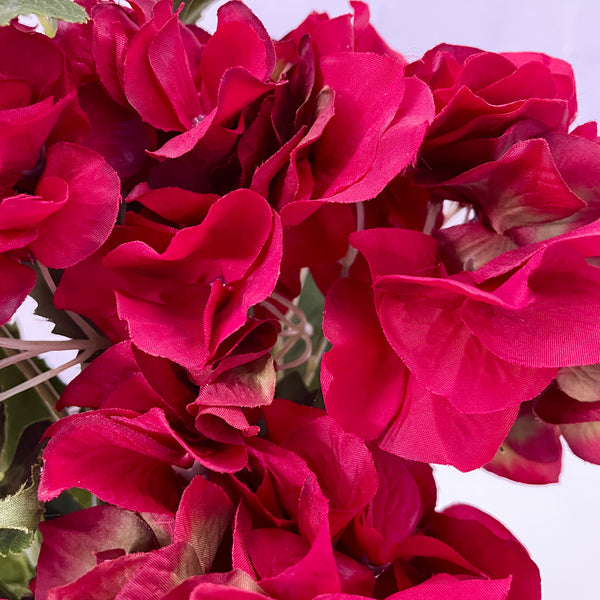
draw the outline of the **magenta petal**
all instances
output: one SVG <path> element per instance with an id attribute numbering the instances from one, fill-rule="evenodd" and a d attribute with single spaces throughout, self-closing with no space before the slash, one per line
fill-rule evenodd
<path id="1" fill-rule="evenodd" d="M 375 577 L 372 571 L 369 567 L 354 559 L 344 553 L 334 550 L 334 556 L 340 580 L 340 588 L 342 592 L 354 594 L 366 594 L 370 597 L 373 593 L 376 581 Z"/>
<path id="2" fill-rule="evenodd" d="M 526 265 L 523 269 L 495 292 L 501 298 L 505 290 L 518 300 L 519 304 L 516 308 L 466 300 L 461 313 L 462 319 L 484 346 L 502 359 L 526 367 L 541 368 L 575 366 L 600 362 L 600 328 L 597 317 L 600 310 L 600 269 L 589 264 L 583 255 L 570 244 L 557 242 L 553 244 Z M 520 299 L 513 290 L 517 284 L 522 290 Z"/>
<path id="3" fill-rule="evenodd" d="M 124 341 L 110 347 L 92 362 L 65 388 L 57 405 L 59 409 L 69 406 L 75 406 L 95 408 L 120 408 L 144 412 L 154 407 L 162 408 L 168 417 L 186 416 L 184 405 L 194 400 L 195 392 L 177 377 L 181 375 L 169 361 L 154 358 L 135 350 L 130 341 Z M 142 370 L 145 358 L 146 368 Z"/>
<path id="4" fill-rule="evenodd" d="M 427 534 L 434 535 L 454 548 L 473 564 L 493 579 L 513 576 L 508 600 L 520 600 L 524 598 L 535 600 L 541 599 L 540 578 L 539 571 L 526 550 L 507 529 L 492 517 L 474 507 L 466 505 L 454 505 L 444 510 L 442 514 L 436 514 Z"/>
<path id="5" fill-rule="evenodd" d="M 434 279 L 403 276 L 388 276 L 379 279 L 375 286 L 382 291 L 379 312 L 381 324 L 391 345 L 419 381 L 435 393 L 445 397 L 464 413 L 486 413 L 513 407 L 536 396 L 548 385 L 555 375 L 555 370 L 529 367 L 511 363 L 491 352 L 461 321 L 466 294 L 473 294 L 474 298 L 469 305 L 484 312 L 493 310 L 485 293 L 474 287 L 452 279 Z M 514 338 L 507 344 L 506 335 L 502 335 L 503 345 L 512 347 Z M 483 321 L 478 319 L 478 332 L 483 329 Z M 484 301 L 476 302 L 479 295 Z M 486 327 L 492 327 L 487 320 Z M 445 289 L 441 286 L 457 290 Z"/>
<path id="6" fill-rule="evenodd" d="M 45 143 L 61 115 L 73 101 L 74 94 L 55 102 L 49 97 L 26 107 L 3 112 L 3 118 L 0 122 L 0 163 L 2 167 L 0 182 L 11 185 L 18 180 L 24 170 L 33 169 L 38 162 Z"/>
<path id="7" fill-rule="evenodd" d="M 439 574 L 432 577 L 423 583 L 392 595 L 386 596 L 387 600 L 507 600 L 512 578 L 496 580 L 461 579 L 445 574 Z M 340 593 L 319 595 L 313 600 L 369 600 L 369 597 Z"/>
<path id="8" fill-rule="evenodd" d="M 557 483 L 561 468 L 562 447 L 560 441 L 560 432 L 558 427 L 544 422 L 532 413 L 533 402 L 528 402 L 521 405 L 519 416 L 493 459 L 485 468 L 498 475 L 517 481 L 533 484 Z"/>
<path id="9" fill-rule="evenodd" d="M 200 103 L 181 34 L 182 25 L 175 14 L 158 32 L 148 47 L 148 61 L 158 82 L 164 91 L 177 117 L 186 128 L 190 128 L 200 113 Z"/>
<path id="10" fill-rule="evenodd" d="M 139 240 L 120 245 L 104 259 L 104 264 L 123 275 L 116 294 L 119 316 L 128 322 L 131 338 L 138 348 L 154 356 L 169 358 L 193 372 L 203 368 L 208 358 L 225 338 L 240 329 L 246 321 L 249 308 L 267 297 L 275 287 L 281 258 L 281 226 L 278 217 L 261 196 L 248 190 L 236 190 L 212 205 L 205 220 L 199 225 L 178 231 L 165 251 L 160 253 Z"/>
<path id="11" fill-rule="evenodd" d="M 373 497 L 377 489 L 377 476 L 371 455 L 364 443 L 357 436 L 344 432 L 332 418 L 307 407 L 300 407 L 291 402 L 283 400 L 276 400 L 273 405 L 264 409 L 264 413 L 270 438 L 283 447 L 296 453 L 304 459 L 317 477 L 324 494 L 329 501 L 331 537 L 336 537 L 348 523 Z M 315 418 L 309 418 L 315 413 Z"/>
<path id="12" fill-rule="evenodd" d="M 184 480 L 173 470 L 172 466 L 189 467 L 191 460 L 180 445 L 160 409 L 153 409 L 144 415 L 125 410 L 101 409 L 95 411 L 78 414 L 60 420 L 46 431 L 50 439 L 44 453 L 44 466 L 39 491 L 40 500 L 50 500 L 66 489 L 77 486 L 87 489 L 104 500 L 132 510 L 174 514 Z"/>
<path id="13" fill-rule="evenodd" d="M 30 246 L 37 258 L 45 265 L 52 268 L 63 268 L 71 266 L 91 255 L 107 240 L 115 224 L 120 200 L 120 180 L 115 171 L 95 152 L 87 148 L 67 143 L 53 145 L 48 151 L 46 167 L 38 186 L 39 192 L 43 194 L 46 180 L 52 178 L 62 179 L 68 186 L 68 201 L 60 210 L 49 216 L 39 225 L 39 236 Z"/>
<path id="14" fill-rule="evenodd" d="M 424 462 L 451 464 L 462 470 L 471 470 L 489 462 L 508 432 L 517 414 L 517 407 L 487 411 L 483 414 L 465 414 L 442 396 L 432 393 L 412 375 L 388 343 L 381 330 L 374 310 L 371 289 L 365 284 L 343 278 L 330 289 L 326 301 L 324 331 L 334 347 L 323 357 L 322 382 L 327 410 L 347 431 L 351 431 L 368 440 L 376 439 L 379 447 L 398 456 Z M 478 432 L 484 428 L 489 434 L 483 439 Z M 472 401 L 477 408 L 476 397 Z"/>
<path id="15" fill-rule="evenodd" d="M 237 570 L 226 574 L 220 573 L 213 573 L 201 576 L 190 577 L 170 592 L 161 598 L 161 600 L 270 600 L 249 575 L 242 571 Z"/>
<path id="16" fill-rule="evenodd" d="M 175 519 L 174 541 L 183 541 L 189 543 L 195 549 L 203 574 L 209 571 L 219 546 L 228 527 L 233 517 L 234 511 L 233 505 L 223 490 L 217 485 L 209 482 L 200 476 L 196 476 L 187 487 L 182 496 Z"/>
<path id="17" fill-rule="evenodd" d="M 401 104 L 393 121 L 382 136 L 377 148 L 372 165 L 363 178 L 346 190 L 332 195 L 328 193 L 328 199 L 338 202 L 354 202 L 358 199 L 371 199 L 381 192 L 384 188 L 398 173 L 403 171 L 416 161 L 417 153 L 433 114 L 432 102 L 429 89 L 416 78 L 405 78 L 404 83 L 404 93 Z"/>
<path id="18" fill-rule="evenodd" d="M 326 300 L 323 324 L 323 332 L 333 347 L 323 356 L 321 380 L 327 411 L 345 430 L 355 433 L 367 440 L 376 438 L 394 416 L 401 405 L 406 383 L 406 367 L 391 349 L 380 328 L 373 304 L 372 292 L 369 285 L 347 279 L 341 279 L 330 288 Z"/>
<path id="19" fill-rule="evenodd" d="M 437 254 L 438 244 L 434 238 L 421 232 L 407 229 L 389 228 L 374 228 L 352 233 L 350 237 L 351 245 L 364 255 L 368 263 L 372 279 L 382 276 L 399 274 L 414 275 L 434 274 L 440 271 L 439 259 Z"/>
<path id="20" fill-rule="evenodd" d="M 553 221 L 566 217 L 585 207 L 586 203 L 569 189 L 553 160 L 548 143 L 540 138 L 517 143 L 497 161 L 478 166 L 442 184 L 442 190 L 455 200 L 471 202 L 482 209 L 496 232 L 501 233 L 511 228 Z"/>
<path id="21" fill-rule="evenodd" d="M 465 414 L 459 411 L 443 397 L 433 394 L 411 376 L 405 393 L 403 411 L 392 420 L 386 431 L 382 434 L 377 442 L 378 446 L 386 451 L 408 459 L 429 463 L 450 464 L 462 471 L 468 471 L 479 467 L 490 461 L 507 434 L 518 413 L 517 407 L 481 414 Z M 486 436 L 481 437 L 481 431 L 486 431 Z"/>
<path id="22" fill-rule="evenodd" d="M 596 464 L 600 464 L 600 401 L 592 402 L 580 402 L 568 396 L 554 386 L 548 389 L 538 401 L 535 407 L 535 413 L 546 422 L 558 425 L 561 433 L 569 445 L 574 454 L 587 461 Z"/>
<path id="23" fill-rule="evenodd" d="M 325 525 L 320 528 L 316 536 L 311 542 L 310 548 L 298 561 L 282 571 L 269 577 L 260 580 L 260 586 L 268 593 L 282 600 L 312 600 L 314 596 L 326 591 L 340 589 L 340 583 L 336 565 L 333 554 L 327 521 L 325 521 Z M 312 492 L 303 488 L 302 494 L 311 494 Z"/>
<path id="24" fill-rule="evenodd" d="M 375 158 L 381 137 L 391 124 L 400 105 L 405 89 L 403 66 L 392 59 L 371 54 L 340 53 L 322 58 L 321 67 L 325 84 L 332 88 L 336 93 L 335 115 L 320 138 L 313 161 L 317 168 L 315 175 L 315 197 L 331 197 L 358 181 L 369 171 Z M 355 117 L 361 113 L 361 120 Z"/>
<path id="25" fill-rule="evenodd" d="M 44 539 L 38 562 L 36 582 L 36 597 L 45 600 L 50 589 L 64 585 L 77 579 L 96 567 L 98 563 L 97 555 L 110 550 L 119 550 L 127 554 L 150 550 L 156 547 L 156 542 L 153 532 L 145 521 L 138 514 L 110 506 L 99 506 L 83 510 L 41 523 L 40 530 L 43 534 Z"/>
<path id="26" fill-rule="evenodd" d="M 215 194 L 200 194 L 174 187 L 168 187 L 154 190 L 149 190 L 135 197 L 135 201 L 139 202 L 164 219 L 185 226 L 192 226 L 202 222 L 211 206 L 218 200 L 219 196 Z"/>
<path id="27" fill-rule="evenodd" d="M 144 24 L 132 38 L 124 64 L 123 86 L 126 97 L 143 119 L 154 127 L 167 131 L 185 131 L 192 127 L 194 118 L 200 113 L 200 106 L 180 32 L 180 25 L 177 15 L 170 15 L 172 8 L 165 3 L 157 3 L 152 19 Z"/>
<path id="28" fill-rule="evenodd" d="M 370 563 L 376 565 L 384 565 L 398 558 L 396 552 L 401 542 L 413 532 L 422 517 L 423 509 L 419 489 L 404 460 L 387 452 L 376 449 L 373 451 L 379 484 L 376 494 L 354 522 L 354 528 L 357 546 L 355 554 L 359 556 L 366 554 Z"/>
<path id="29" fill-rule="evenodd" d="M 200 566 L 193 548 L 185 542 L 173 542 L 173 543 L 147 554 L 142 568 L 135 572 L 124 584 L 115 600 L 137 600 L 141 598 L 161 598 L 179 585 L 189 577 L 192 577 L 200 573 Z"/>
<path id="30" fill-rule="evenodd" d="M 511 576 L 503 579 L 481 580 L 463 580 L 448 575 L 443 574 L 435 576 L 423 583 L 407 590 L 389 596 L 387 600 L 505 600 L 509 598 L 508 593 L 511 586 Z"/>
<path id="31" fill-rule="evenodd" d="M 43 195 L 32 196 L 25 194 L 6 197 L 0 200 L 0 252 L 7 252 L 11 250 L 23 248 L 33 241 L 38 235 L 38 225 L 46 218 L 63 207 L 68 197 L 68 185 L 63 180 L 53 177 L 45 179 L 48 185 L 44 186 Z"/>
<path id="32" fill-rule="evenodd" d="M 146 149 L 157 147 L 157 133 L 149 124 L 143 122 L 137 113 L 114 102 L 106 93 L 99 84 L 89 84 L 80 88 L 78 95 L 79 102 L 90 123 L 90 131 L 82 143 L 103 156 L 110 166 L 115 169 L 121 178 L 128 178 L 136 175 L 151 163 L 151 159 L 147 156 Z"/>
<path id="33" fill-rule="evenodd" d="M 8 322 L 33 288 L 35 284 L 36 278 L 35 272 L 31 269 L 10 258 L 4 254 L 0 254 L 0 278 L 2 281 L 2 286 L 0 289 L 0 325 Z"/>
<path id="34" fill-rule="evenodd" d="M 212 127 L 228 122 L 254 101 L 272 89 L 275 84 L 271 83 L 265 83 L 257 79 L 240 67 L 233 67 L 224 74 L 219 88 L 217 106 L 196 125 L 187 131 L 168 140 L 161 148 L 149 154 L 157 158 L 177 158 L 189 152 L 210 132 Z"/>
<path id="35" fill-rule="evenodd" d="M 267 79 L 271 74 L 275 64 L 275 57 L 272 42 L 260 21 L 253 15 L 251 11 L 240 2 L 232 2 L 219 9 L 217 29 L 204 49 L 200 70 L 203 86 L 212 105 L 216 104 L 219 87 L 225 73 L 231 68 L 240 67 L 260 81 Z"/>
<path id="36" fill-rule="evenodd" d="M 123 90 L 123 64 L 128 48 L 130 40 L 139 28 L 128 13 L 118 6 L 106 3 L 99 3 L 94 7 L 93 16 L 92 47 L 97 73 L 104 87 L 112 98 L 124 106 L 129 105 Z"/>
<path id="37" fill-rule="evenodd" d="M 389 343 L 414 376 L 431 391 L 448 399 L 462 412 L 474 414 L 496 411 L 514 406 L 537 395 L 546 387 L 555 374 L 554 370 L 534 369 L 512 364 L 489 351 L 465 325 L 460 317 L 464 304 L 469 297 L 475 305 L 503 305 L 513 300 L 510 296 L 506 299 L 475 286 L 466 272 L 446 278 L 437 256 L 437 244 L 432 238 L 419 232 L 399 229 L 374 229 L 356 233 L 351 236 L 351 243 L 363 253 L 368 262 L 375 285 L 377 311 L 382 328 Z"/>
<path id="38" fill-rule="evenodd" d="M 148 557 L 143 553 L 136 553 L 103 562 L 87 573 L 71 583 L 50 590 L 45 600 L 85 600 L 89 598 L 90 590 L 94 590 L 94 600 L 115 600 L 122 589 L 123 583 L 132 577 L 138 572 L 143 569 Z"/>

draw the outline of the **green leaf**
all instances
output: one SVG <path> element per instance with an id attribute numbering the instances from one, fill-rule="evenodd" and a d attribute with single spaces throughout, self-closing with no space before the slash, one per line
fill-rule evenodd
<path id="1" fill-rule="evenodd" d="M 68 514 L 86 508 L 93 506 L 95 498 L 89 491 L 78 488 L 72 488 L 62 492 L 58 497 L 46 503 L 46 518 L 52 518 Z"/>
<path id="2" fill-rule="evenodd" d="M 20 393 L 0 403 L 0 495 L 14 492 L 29 477 L 31 465 L 37 462 L 39 451 L 38 441 L 49 422 L 53 420 L 52 410 L 48 407 L 47 402 L 53 402 L 54 398 L 44 400 L 39 393 L 41 389 L 33 388 Z M 30 368 L 34 366 L 24 362 L 8 366 L 0 370 L 0 391 L 10 389 L 23 382 L 27 378 L 21 370 L 25 367 Z M 11 351 L 3 348 L 0 352 L 0 358 L 10 355 Z M 38 364 L 41 370 L 47 370 L 47 366 L 42 360 Z M 18 330 L 6 327 L 14 335 L 18 335 Z M 18 464 L 12 464 L 18 453 Z M 31 429 L 34 424 L 44 424 L 39 427 Z M 23 440 L 24 435 L 29 429 L 29 434 Z"/>
<path id="3" fill-rule="evenodd" d="M 31 478 L 15 493 L 0 500 L 0 556 L 6 557 L 10 554 L 18 554 L 32 545 L 37 528 L 43 512 L 43 506 L 37 498 L 37 490 L 39 482 L 40 465 L 32 467 Z"/>
<path id="4" fill-rule="evenodd" d="M 0 557 L 0 593 L 2 597 L 11 600 L 17 600 L 25 596 L 31 596 L 28 586 L 35 573 L 25 552 L 18 555 L 9 555 L 5 557 Z"/>
<path id="5" fill-rule="evenodd" d="M 50 413 L 41 400 L 33 390 L 29 390 L 3 402 L 0 409 L 4 415 L 0 419 L 1 426 L 0 431 L 0 476 L 3 478 L 13 461 L 20 439 L 27 428 L 34 423 L 51 421 Z"/>
<path id="6" fill-rule="evenodd" d="M 298 305 L 305 315 L 308 321 L 312 325 L 313 331 L 313 343 L 322 333 L 322 322 L 324 306 L 324 297 L 314 281 L 312 276 L 309 271 L 303 284 Z"/>
<path id="7" fill-rule="evenodd" d="M 0 500 L 17 492 L 24 484 L 30 480 L 33 466 L 39 464 L 42 448 L 42 437 L 49 424 L 48 420 L 30 425 L 24 430 L 20 438 L 14 457 L 10 466 L 2 475 L 0 482 Z"/>
<path id="8" fill-rule="evenodd" d="M 194 24 L 197 20 L 201 18 L 203 10 L 215 0 L 173 0 L 173 6 L 175 11 L 183 4 L 183 8 L 178 18 L 185 24 Z"/>
<path id="9" fill-rule="evenodd" d="M 61 20 L 76 23 L 83 23 L 88 20 L 88 16 L 85 10 L 80 6 L 70 0 L 3 0 L 0 4 L 0 25 L 4 26 L 9 24 L 11 20 L 21 15 L 35 14 L 38 17 L 47 34 L 51 37 L 56 33 L 56 26 L 53 20 Z"/>
<path id="10" fill-rule="evenodd" d="M 316 392 L 312 392 L 307 389 L 299 372 L 295 370 L 290 370 L 284 376 L 277 384 L 275 392 L 275 397 L 290 400 L 298 404 L 308 406 L 312 406 L 315 399 Z"/>

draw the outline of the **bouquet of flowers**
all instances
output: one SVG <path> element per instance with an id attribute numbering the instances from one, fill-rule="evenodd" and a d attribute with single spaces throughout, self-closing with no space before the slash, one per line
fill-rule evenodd
<path id="1" fill-rule="evenodd" d="M 33 593 L 38 600 L 197 600 L 540 599 L 540 572 L 518 540 L 493 517 L 467 504 L 436 510 L 436 488 L 430 463 L 452 465 L 464 472 L 483 467 L 501 476 L 533 485 L 556 482 L 561 468 L 561 437 L 582 460 L 600 463 L 600 145 L 595 122 L 572 128 L 577 106 L 572 68 L 564 61 L 537 53 L 497 53 L 443 43 L 412 63 L 387 45 L 371 25 L 367 4 L 353 0 L 350 14 L 334 18 L 315 12 L 281 40 L 273 40 L 258 18 L 239 0 L 221 6 L 213 35 L 193 24 L 203 3 L 162 0 L 52 0 L 39 17 L 48 36 L 15 19 L 20 9 L 0 8 L 0 416 L 0 596 L 10 600 Z M 12 317 L 29 294 L 63 341 L 22 340 Z M 53 369 L 37 358 L 43 352 L 74 349 L 77 357 Z M 55 376 L 73 364 L 85 367 L 66 387 Z"/>

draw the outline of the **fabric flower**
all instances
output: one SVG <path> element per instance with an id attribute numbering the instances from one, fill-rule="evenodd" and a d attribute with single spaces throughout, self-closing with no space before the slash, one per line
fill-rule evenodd
<path id="1" fill-rule="evenodd" d="M 76 90 L 65 68 L 65 56 L 58 44 L 44 35 L 34 32 L 26 33 L 11 26 L 0 28 L 0 144 L 0 186 L 10 187 L 18 181 L 24 171 L 35 169 L 43 154 L 44 145 L 48 142 L 75 141 L 84 133 L 81 120 L 69 112 L 75 102 Z"/>
<path id="2" fill-rule="evenodd" d="M 233 515 L 233 507 L 222 489 L 200 477 L 195 477 L 186 488 L 174 518 L 160 518 L 156 515 L 135 513 L 111 506 L 100 506 L 76 512 L 42 524 L 44 541 L 39 560 L 36 582 L 36 598 L 51 600 L 61 598 L 77 599 L 86 597 L 97 585 L 101 585 L 104 598 L 135 598 L 141 594 L 154 599 L 171 598 L 169 593 L 185 581 L 193 580 L 197 584 L 210 569 Z"/>
<path id="3" fill-rule="evenodd" d="M 536 137 L 547 132 L 566 132 L 576 113 L 575 85 L 572 69 L 568 63 L 539 53 L 492 53 L 469 47 L 442 44 L 427 52 L 422 58 L 407 67 L 407 71 L 428 83 L 433 93 L 436 109 L 436 116 L 428 131 L 421 150 L 425 167 L 421 173 L 425 176 L 430 169 L 432 181 L 447 180 L 480 164 L 499 159 L 515 142 Z"/>

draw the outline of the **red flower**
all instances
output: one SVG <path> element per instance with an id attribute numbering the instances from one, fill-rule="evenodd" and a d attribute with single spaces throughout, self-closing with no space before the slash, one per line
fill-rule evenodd
<path id="1" fill-rule="evenodd" d="M 153 186 L 178 184 L 196 191 L 222 193 L 237 185 L 247 187 L 268 197 L 272 206 L 281 209 L 285 224 L 298 224 L 326 202 L 359 202 L 375 196 L 393 177 L 413 162 L 433 110 L 429 90 L 420 80 L 404 77 L 404 61 L 381 42 L 367 22 L 366 6 L 355 2 L 358 17 L 354 26 L 348 18 L 330 20 L 326 17 L 313 17 L 274 46 L 255 17 L 239 3 L 231 2 L 220 8 L 218 29 L 204 46 L 195 77 L 202 107 L 193 127 L 188 124 L 194 110 L 192 102 L 178 102 L 190 114 L 169 126 L 170 130 L 189 130 L 171 139 L 153 155 L 165 162 L 153 171 Z M 169 95 L 174 99 L 183 98 L 194 74 L 190 65 L 178 81 L 170 75 L 181 68 L 159 74 L 157 62 L 151 75 L 144 76 L 143 86 L 154 86 L 158 77 L 164 88 L 177 85 L 177 92 Z M 149 41 L 149 56 L 156 41 Z M 179 44 L 174 36 L 169 43 Z"/>
<path id="2" fill-rule="evenodd" d="M 117 227 L 105 247 L 87 261 L 65 273 L 55 297 L 56 305 L 74 310 L 89 317 L 114 339 L 130 339 L 144 352 L 170 359 L 186 368 L 192 376 L 201 379 L 201 371 L 214 357 L 220 344 L 246 324 L 249 309 L 267 298 L 274 289 L 279 273 L 281 257 L 281 227 L 279 218 L 261 196 L 247 190 L 238 190 L 228 195 L 195 211 L 198 224 L 179 230 L 132 216 L 124 227 Z M 168 190 L 154 192 L 155 210 L 181 193 L 185 202 L 188 192 Z M 90 295 L 90 288 L 98 290 Z"/>
<path id="3" fill-rule="evenodd" d="M 62 598 L 79 599 L 89 596 L 90 590 L 101 586 L 105 598 L 127 597 L 174 598 L 169 593 L 185 582 L 201 587 L 203 581 L 235 585 L 236 581 L 247 583 L 242 574 L 218 577 L 203 577 L 210 569 L 233 516 L 233 507 L 224 492 L 217 486 L 208 482 L 201 477 L 195 477 L 186 488 L 174 518 L 134 513 L 111 506 L 100 506 L 76 512 L 42 524 L 44 541 L 39 560 L 36 582 L 36 597 L 42 600 Z"/>
<path id="4" fill-rule="evenodd" d="M 427 82 L 433 93 L 437 114 L 428 131 L 421 149 L 423 161 L 422 175 L 432 182 L 447 180 L 482 163 L 497 160 L 517 141 L 533 138 L 551 131 L 566 132 L 576 113 L 575 85 L 572 69 L 568 63 L 542 54 L 530 53 L 511 53 L 497 54 L 473 48 L 443 44 L 427 52 L 422 59 L 408 66 L 407 72 Z"/>
<path id="5" fill-rule="evenodd" d="M 562 447 L 560 441 L 560 431 L 558 426 L 544 422 L 532 412 L 536 401 L 528 401 L 521 405 L 518 416 L 509 433 L 491 462 L 484 467 L 493 473 L 513 480 L 531 484 L 542 484 L 558 482 L 561 469 Z"/>
<path id="6" fill-rule="evenodd" d="M 52 141 L 74 141 L 83 133 L 81 121 L 72 115 L 63 122 L 61 119 L 73 105 L 76 91 L 66 71 L 64 53 L 55 41 L 39 33 L 25 33 L 13 27 L 1 27 L 0 35 L 0 187 L 11 186 L 18 181 L 24 171 L 34 169 L 42 157 L 43 149 L 48 139 Z"/>
<path id="7" fill-rule="evenodd" d="M 365 306 L 370 306 L 369 291 L 359 282 L 341 281 L 328 292 L 324 330 L 334 347 L 325 357 L 322 381 L 328 411 L 348 429 L 370 440 L 380 436 L 381 446 L 404 457 L 428 461 L 442 460 L 464 469 L 489 454 L 516 415 L 518 405 L 538 395 L 552 381 L 560 367 L 597 363 L 600 331 L 597 325 L 599 271 L 585 260 L 597 254 L 598 227 L 594 224 L 549 240 L 506 253 L 472 273 L 463 272 L 448 276 L 438 258 L 435 240 L 423 234 L 406 230 L 369 230 L 353 234 L 350 241 L 368 260 L 375 291 L 374 308 L 378 317 L 365 318 Z M 495 433 L 490 435 L 490 421 L 481 447 L 467 440 L 464 449 L 460 441 L 470 419 L 495 420 Z M 416 431 L 428 430 L 430 439 L 421 449 Z M 363 298 L 357 303 L 349 298 L 350 287 Z M 446 415 L 437 419 L 433 429 L 428 423 L 440 410 Z M 453 429 L 462 433 L 451 442 Z M 400 432 L 413 429 L 415 433 L 408 436 Z M 376 415 L 364 420 L 365 412 Z M 416 446 L 411 448 L 409 440 L 415 440 Z"/>
<path id="8" fill-rule="evenodd" d="M 0 253 L 0 274 L 3 284 L 0 290 L 0 325 L 8 322 L 33 288 L 35 284 L 36 278 L 35 272 L 31 269 L 21 264 L 20 262 Z"/>
<path id="9" fill-rule="evenodd" d="M 321 381 L 328 413 L 348 431 L 354 432 L 366 440 L 375 440 L 380 447 L 396 455 L 415 460 L 453 465 L 464 471 L 479 467 L 490 460 L 507 433 L 516 415 L 516 409 L 510 408 L 484 413 L 468 413 L 457 409 L 443 396 L 432 392 L 412 374 L 384 336 L 373 302 L 372 290 L 368 284 L 350 279 L 342 279 L 331 288 L 326 299 L 324 322 L 324 333 L 334 346 L 323 358 Z M 486 430 L 486 437 L 477 434 L 482 430 Z"/>
<path id="10" fill-rule="evenodd" d="M 156 250 L 142 242 L 132 241 L 121 245 L 108 254 L 103 261 L 107 268 L 119 274 L 119 282 L 115 290 L 118 314 L 127 324 L 132 341 L 147 353 L 168 358 L 188 369 L 192 375 L 204 367 L 223 340 L 237 331 L 246 323 L 248 310 L 268 297 L 275 287 L 281 259 L 281 231 L 279 219 L 261 196 L 246 190 L 239 190 L 222 198 L 211 207 L 201 224 L 183 229 L 174 234 L 167 248 Z"/>

